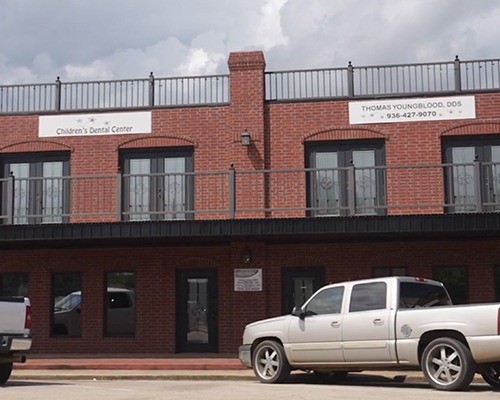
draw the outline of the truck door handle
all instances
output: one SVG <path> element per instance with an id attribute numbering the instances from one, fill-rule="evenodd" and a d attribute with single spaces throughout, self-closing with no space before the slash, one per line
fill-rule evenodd
<path id="1" fill-rule="evenodd" d="M 336 328 L 340 326 L 340 322 L 338 321 L 332 321 L 330 325 L 331 325 L 332 328 Z"/>
<path id="2" fill-rule="evenodd" d="M 384 323 L 383 319 L 378 318 L 373 320 L 373 324 L 379 326 L 384 324 Z"/>

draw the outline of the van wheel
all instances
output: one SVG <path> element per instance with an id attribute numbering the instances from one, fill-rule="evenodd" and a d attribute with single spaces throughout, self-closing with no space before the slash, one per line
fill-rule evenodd
<path id="1" fill-rule="evenodd" d="M 453 391 L 466 389 L 469 385 L 473 378 L 475 373 L 475 365 L 469 349 L 461 342 L 452 338 L 445 337 L 436 339 L 428 344 L 423 353 L 421 361 L 421 368 L 426 378 L 430 385 L 439 390 Z"/>
<path id="2" fill-rule="evenodd" d="M 258 344 L 253 354 L 253 361 L 252 363 L 254 372 L 258 379 L 263 383 L 283 383 L 289 376 L 291 371 L 291 367 L 287 359 L 282 345 L 275 341 L 271 340 L 266 340 Z"/>
<path id="3" fill-rule="evenodd" d="M 3 384 L 7 382 L 11 374 L 13 366 L 13 363 L 0 363 L 0 384 Z"/>
<path id="4" fill-rule="evenodd" d="M 500 362 L 496 363 L 493 363 L 481 365 L 479 371 L 484 380 L 491 386 L 495 388 L 500 388 Z"/>

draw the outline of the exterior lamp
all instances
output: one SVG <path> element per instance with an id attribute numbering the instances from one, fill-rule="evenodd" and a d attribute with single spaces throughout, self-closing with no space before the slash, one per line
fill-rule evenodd
<path id="1" fill-rule="evenodd" d="M 250 146 L 252 141 L 252 140 L 251 136 L 249 132 L 245 130 L 241 134 L 241 144 L 244 146 Z"/>
<path id="2" fill-rule="evenodd" d="M 250 264 L 252 261 L 252 256 L 251 251 L 248 247 L 244 249 L 243 250 L 241 254 L 242 260 L 242 262 L 245 264 Z"/>

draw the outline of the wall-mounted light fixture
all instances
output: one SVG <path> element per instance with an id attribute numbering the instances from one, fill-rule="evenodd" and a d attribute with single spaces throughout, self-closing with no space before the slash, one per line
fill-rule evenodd
<path id="1" fill-rule="evenodd" d="M 241 144 L 244 146 L 250 146 L 252 140 L 251 136 L 249 132 L 245 130 L 241 134 Z"/>
<path id="2" fill-rule="evenodd" d="M 241 255 L 242 262 L 245 264 L 250 264 L 252 261 L 252 257 L 251 250 L 247 247 L 243 249 Z"/>

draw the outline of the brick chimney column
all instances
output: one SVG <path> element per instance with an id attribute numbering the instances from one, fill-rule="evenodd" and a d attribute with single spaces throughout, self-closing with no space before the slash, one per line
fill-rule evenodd
<path id="1" fill-rule="evenodd" d="M 230 75 L 231 127 L 233 140 L 235 148 L 235 154 L 239 165 L 234 165 L 238 168 L 251 169 L 264 169 L 264 113 L 265 85 L 264 81 L 265 63 L 263 51 L 251 51 L 230 53 L 228 63 Z M 252 142 L 250 146 L 242 146 L 241 141 L 241 134 L 244 130 L 250 133 Z"/>

